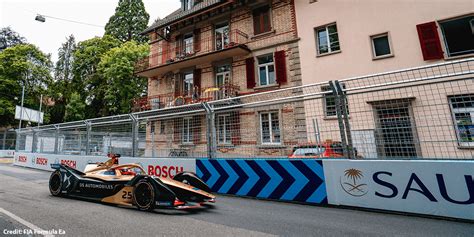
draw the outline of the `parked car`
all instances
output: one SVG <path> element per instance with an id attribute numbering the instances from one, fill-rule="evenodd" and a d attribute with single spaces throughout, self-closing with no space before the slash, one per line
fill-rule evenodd
<path id="1" fill-rule="evenodd" d="M 343 152 L 343 147 L 341 142 L 326 141 L 326 142 L 319 144 L 303 144 L 295 146 L 292 153 L 288 158 L 339 158 L 344 157 Z M 357 158 L 357 151 L 354 147 L 355 155 Z"/>

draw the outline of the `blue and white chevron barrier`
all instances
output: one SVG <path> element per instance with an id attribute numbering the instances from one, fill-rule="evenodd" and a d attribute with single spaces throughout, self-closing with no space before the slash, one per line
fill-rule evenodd
<path id="1" fill-rule="evenodd" d="M 322 204 L 327 204 L 327 197 L 324 176 L 323 165 L 321 160 L 262 160 L 230 159 L 198 159 L 196 162 L 196 174 L 214 191 L 218 193 L 278 200 L 293 201 Z"/>

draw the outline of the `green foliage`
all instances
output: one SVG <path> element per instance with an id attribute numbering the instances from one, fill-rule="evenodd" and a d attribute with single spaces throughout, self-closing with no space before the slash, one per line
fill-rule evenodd
<path id="1" fill-rule="evenodd" d="M 86 106 L 80 95 L 75 92 L 71 94 L 71 96 L 69 102 L 66 107 L 65 116 L 64 118 L 65 122 L 72 121 L 83 120 L 85 117 L 85 108 Z"/>
<path id="2" fill-rule="evenodd" d="M 50 72 L 52 65 L 49 55 L 42 53 L 36 46 L 29 44 L 19 44 L 6 49 L 0 52 L 0 126 L 12 126 L 17 123 L 14 119 L 15 105 L 20 104 L 22 85 L 25 85 L 25 97 L 24 106 L 29 108 L 38 109 L 40 95 L 45 93 L 47 87 L 51 84 L 52 80 Z"/>
<path id="3" fill-rule="evenodd" d="M 0 51 L 7 48 L 20 44 L 25 44 L 27 40 L 9 27 L 5 27 L 0 29 Z"/>
<path id="4" fill-rule="evenodd" d="M 147 37 L 139 34 L 146 29 L 149 21 L 149 15 L 146 11 L 142 0 L 119 0 L 118 5 L 115 10 L 115 14 L 111 16 L 108 22 L 105 27 L 105 34 L 110 35 L 118 39 L 123 42 L 134 40 L 141 43 L 145 43 L 147 41 Z"/>
<path id="5" fill-rule="evenodd" d="M 140 45 L 134 41 L 130 41 L 125 43 L 119 47 L 112 49 L 102 56 L 101 61 L 99 64 L 99 72 L 102 74 L 106 81 L 105 95 L 104 100 L 108 114 L 118 114 L 129 113 L 131 109 L 131 101 L 135 98 L 145 95 L 147 87 L 147 78 L 138 77 L 134 75 L 134 66 L 136 61 L 148 55 L 149 51 L 148 45 Z"/>
<path id="6" fill-rule="evenodd" d="M 48 109 L 48 113 L 50 116 L 50 123 L 62 123 L 65 115 L 65 108 L 68 100 L 72 91 L 71 84 L 72 86 L 73 72 L 74 54 L 76 46 L 74 35 L 70 35 L 67 40 L 58 51 L 58 60 L 55 67 L 54 74 L 54 82 L 48 89 L 48 96 L 53 99 L 55 103 L 52 107 Z"/>
<path id="7" fill-rule="evenodd" d="M 108 114 L 104 102 L 105 93 L 108 86 L 106 80 L 97 69 L 103 55 L 113 48 L 120 46 L 120 41 L 110 36 L 106 35 L 103 38 L 97 37 L 83 41 L 78 44 L 74 53 L 73 71 L 74 75 L 72 83 L 72 89 L 80 94 L 82 99 L 85 99 L 87 104 L 86 113 L 86 118 L 91 118 L 103 116 L 107 116 Z"/>

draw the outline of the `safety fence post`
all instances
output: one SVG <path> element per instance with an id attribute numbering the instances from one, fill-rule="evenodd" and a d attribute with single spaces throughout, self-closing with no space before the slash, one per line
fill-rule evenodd
<path id="1" fill-rule="evenodd" d="M 54 154 L 58 154 L 59 152 L 59 127 L 58 125 L 54 125 L 55 129 L 55 137 L 54 150 Z"/>
<path id="2" fill-rule="evenodd" d="M 5 150 L 6 143 L 7 131 L 8 130 L 4 130 L 3 136 L 2 149 L 3 150 Z"/>
<path id="3" fill-rule="evenodd" d="M 132 126 L 132 157 L 136 157 L 137 156 L 138 144 L 138 121 L 134 114 L 129 114 L 130 117 L 132 121 L 131 120 Z"/>
<path id="4" fill-rule="evenodd" d="M 207 148 L 208 158 L 212 159 L 216 157 L 217 143 L 216 137 L 215 118 L 215 114 L 213 109 L 208 103 L 204 102 L 202 104 L 206 112 L 206 122 L 207 128 L 206 135 L 208 147 Z"/>
<path id="5" fill-rule="evenodd" d="M 31 151 L 32 153 L 36 153 L 37 149 L 37 133 L 33 127 L 32 129 L 32 146 Z"/>
<path id="6" fill-rule="evenodd" d="M 86 125 L 86 150 L 85 154 L 88 155 L 90 154 L 90 148 L 91 132 L 91 122 L 89 120 L 85 120 L 84 122 Z"/>
<path id="7" fill-rule="evenodd" d="M 337 81 L 331 81 L 329 82 L 331 90 L 332 90 L 335 101 L 336 113 L 338 121 L 341 138 L 342 148 L 343 146 L 343 155 L 349 159 L 354 158 L 354 152 L 353 148 L 351 132 L 349 120 L 349 114 L 347 102 L 347 98 L 344 91 L 343 87 L 340 82 L 336 80 Z"/>

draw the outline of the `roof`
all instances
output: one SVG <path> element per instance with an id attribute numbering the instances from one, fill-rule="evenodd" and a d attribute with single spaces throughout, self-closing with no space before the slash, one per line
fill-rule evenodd
<path id="1" fill-rule="evenodd" d="M 156 21 L 150 26 L 145 30 L 141 33 L 144 34 L 148 33 L 150 32 L 157 28 L 159 28 L 177 21 L 183 18 L 199 12 L 215 5 L 217 5 L 220 3 L 226 2 L 226 0 L 202 0 L 201 2 L 196 4 L 193 8 L 184 11 L 180 8 L 176 10 L 164 18 Z"/>

